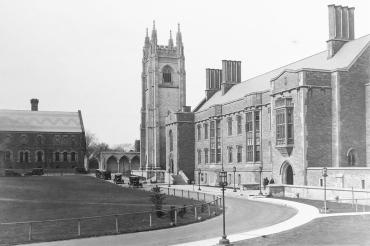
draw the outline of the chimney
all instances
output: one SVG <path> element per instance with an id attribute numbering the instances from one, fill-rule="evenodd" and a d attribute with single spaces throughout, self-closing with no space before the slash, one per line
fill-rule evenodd
<path id="1" fill-rule="evenodd" d="M 332 58 L 340 49 L 345 43 L 349 41 L 354 39 L 354 8 L 345 6 L 337 5 L 328 5 L 329 15 L 329 40 L 327 41 L 328 47 L 328 58 Z"/>
<path id="2" fill-rule="evenodd" d="M 207 100 L 213 96 L 221 87 L 222 75 L 222 70 L 218 69 L 213 69 L 207 68 L 206 71 L 206 100 Z"/>
<path id="3" fill-rule="evenodd" d="M 221 85 L 222 95 L 226 94 L 229 89 L 236 84 L 241 82 L 241 61 L 236 61 L 222 60 L 222 83 Z"/>
<path id="4" fill-rule="evenodd" d="M 38 106 L 39 100 L 34 98 L 30 100 L 31 104 L 31 111 L 38 111 Z"/>

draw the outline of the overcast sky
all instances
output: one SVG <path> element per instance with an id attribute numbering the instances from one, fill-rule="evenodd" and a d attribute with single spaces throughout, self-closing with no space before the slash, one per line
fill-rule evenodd
<path id="1" fill-rule="evenodd" d="M 149 1 L 137 0 L 133 1 L 111 0 L 90 1 L 74 0 L 0 0 L 0 108 L 13 109 L 30 109 L 30 98 L 40 99 L 39 110 L 73 111 L 82 110 L 85 128 L 96 134 L 99 139 L 112 145 L 122 143 L 130 143 L 139 138 L 141 91 L 141 60 L 146 26 L 150 32 L 155 19 L 158 32 L 158 44 L 168 44 L 169 30 L 177 30 L 177 22 L 181 23 L 181 28 L 185 50 L 187 83 L 187 104 L 193 107 L 204 97 L 205 81 L 205 68 L 221 68 L 221 59 L 242 60 L 242 80 L 249 78 L 326 49 L 326 41 L 328 37 L 328 14 L 327 5 L 333 3 L 355 7 L 355 36 L 359 37 L 370 33 L 370 1 L 326 1 L 320 0 L 312 1 L 224 1 L 206 0 L 186 1 Z"/>

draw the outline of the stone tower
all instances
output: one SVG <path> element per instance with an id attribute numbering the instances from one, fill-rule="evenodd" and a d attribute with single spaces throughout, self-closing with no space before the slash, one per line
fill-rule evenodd
<path id="1" fill-rule="evenodd" d="M 166 147 L 165 118 L 170 111 L 176 112 L 186 105 L 186 85 L 185 64 L 184 49 L 179 24 L 176 36 L 176 46 L 174 45 L 171 30 L 168 45 L 158 45 L 157 40 L 157 32 L 154 21 L 150 39 L 147 30 L 143 49 L 142 69 L 142 97 L 141 120 L 141 139 L 140 143 L 141 161 L 141 168 L 146 169 L 165 169 L 166 161 Z"/>

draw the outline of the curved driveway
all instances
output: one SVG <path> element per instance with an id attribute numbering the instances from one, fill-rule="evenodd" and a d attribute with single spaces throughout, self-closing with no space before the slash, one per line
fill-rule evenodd
<path id="1" fill-rule="evenodd" d="M 210 238 L 221 237 L 222 233 L 222 215 L 199 223 L 166 229 L 134 233 L 117 235 L 88 238 L 33 244 L 33 246 L 38 245 L 48 246 L 61 245 L 69 245 L 80 246 L 87 245 L 91 246 L 106 245 L 138 245 L 142 246 L 157 245 L 169 245 L 193 242 Z M 226 234 L 234 234 L 244 232 L 268 226 L 284 221 L 296 214 L 296 210 L 292 208 L 277 205 L 237 198 L 225 197 L 226 207 Z"/>

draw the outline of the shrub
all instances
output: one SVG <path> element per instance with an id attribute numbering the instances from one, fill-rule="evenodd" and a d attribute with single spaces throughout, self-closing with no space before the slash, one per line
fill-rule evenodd
<path id="1" fill-rule="evenodd" d="M 162 209 L 166 196 L 159 191 L 161 191 L 160 187 L 156 186 L 151 189 L 152 193 L 150 197 L 151 202 L 154 204 L 154 209 L 155 207 L 157 217 L 159 218 L 163 216 L 164 215 L 164 211 L 163 213 Z"/>

